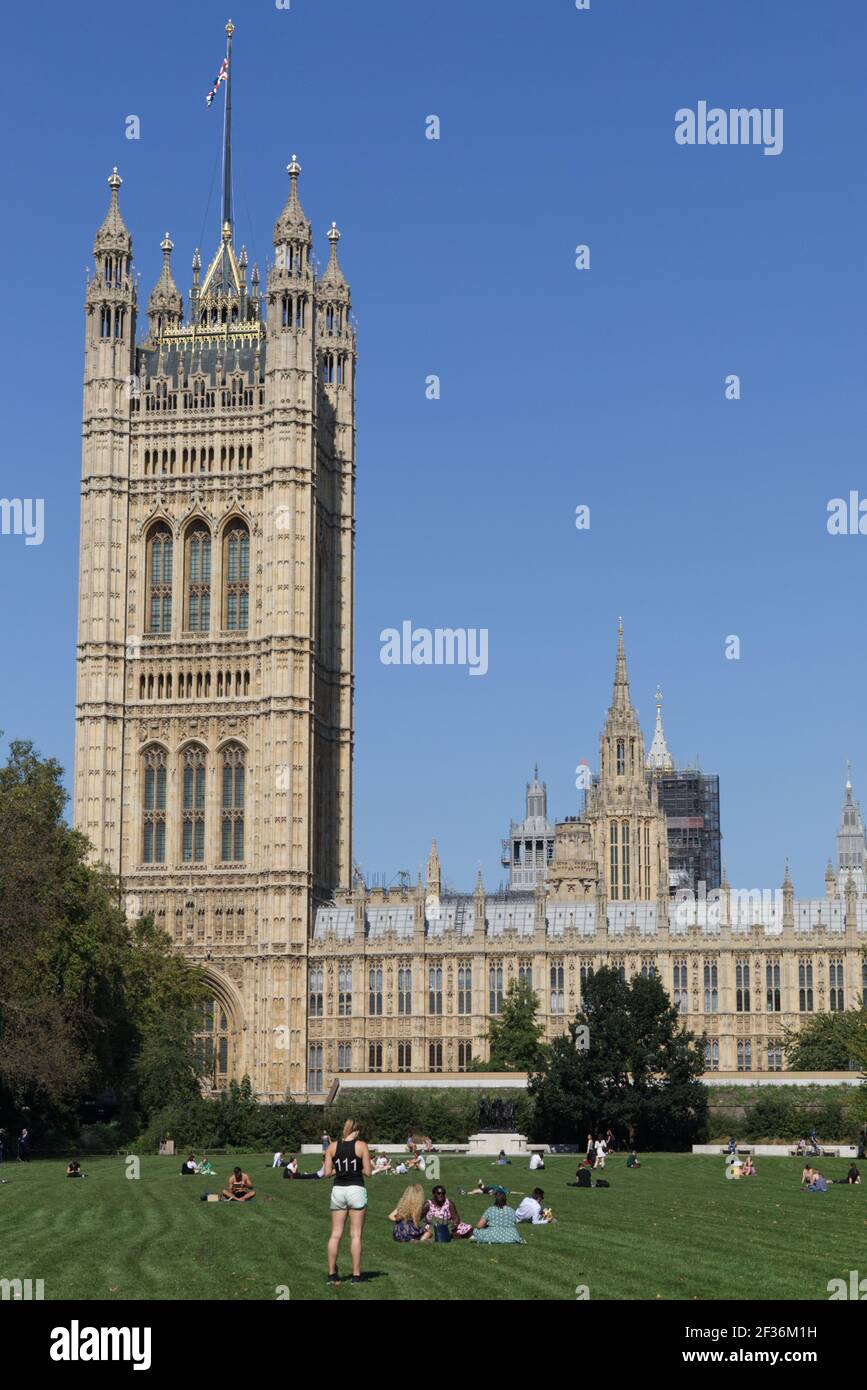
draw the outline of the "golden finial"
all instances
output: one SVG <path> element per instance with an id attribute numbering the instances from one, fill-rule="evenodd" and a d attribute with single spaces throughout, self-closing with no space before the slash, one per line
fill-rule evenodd
<path id="1" fill-rule="evenodd" d="M 226 32 L 230 39 L 234 32 L 235 27 L 233 23 L 230 19 L 226 25 Z"/>

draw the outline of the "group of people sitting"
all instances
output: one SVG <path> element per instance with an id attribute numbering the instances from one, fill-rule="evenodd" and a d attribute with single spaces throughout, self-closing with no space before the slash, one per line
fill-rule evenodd
<path id="1" fill-rule="evenodd" d="M 394 1165 L 386 1154 L 378 1154 L 373 1162 L 371 1176 L 396 1174 L 403 1175 L 412 1170 L 418 1170 L 422 1172 L 426 1170 L 426 1161 L 424 1153 L 411 1154 L 405 1158 L 400 1158 Z"/>
<path id="2" fill-rule="evenodd" d="M 480 1184 L 467 1195 L 485 1194 L 493 1196 L 493 1201 L 475 1225 L 461 1220 L 454 1200 L 448 1196 L 445 1188 L 439 1184 L 432 1189 L 431 1197 L 426 1199 L 421 1184 L 408 1186 L 397 1205 L 389 1215 L 393 1225 L 393 1239 L 400 1243 L 427 1243 L 434 1239 L 437 1227 L 446 1227 L 449 1233 L 446 1239 L 468 1239 L 479 1244 L 524 1244 L 517 1229 L 520 1223 L 549 1224 L 555 1219 L 550 1209 L 543 1208 L 544 1191 L 537 1187 L 531 1196 L 526 1195 L 516 1209 L 508 1205 L 508 1193 L 503 1187 Z"/>
<path id="3" fill-rule="evenodd" d="M 200 1164 L 196 1161 L 195 1154 L 191 1152 L 181 1165 L 181 1175 L 196 1175 L 215 1176 L 215 1172 L 209 1160 L 204 1155 Z"/>
<path id="4" fill-rule="evenodd" d="M 827 1192 L 830 1185 L 835 1183 L 843 1185 L 861 1185 L 860 1172 L 854 1161 L 849 1167 L 846 1177 L 841 1179 L 828 1179 L 817 1169 L 810 1164 L 806 1164 L 802 1172 L 801 1185 L 802 1190 L 813 1192 Z"/>

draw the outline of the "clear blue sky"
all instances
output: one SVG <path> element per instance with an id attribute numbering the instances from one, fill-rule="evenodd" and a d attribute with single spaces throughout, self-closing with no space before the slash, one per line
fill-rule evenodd
<path id="1" fill-rule="evenodd" d="M 287 187 L 285 164 L 298 152 L 302 199 L 324 259 L 326 228 L 335 217 L 359 323 L 358 447 L 356 858 L 368 872 L 415 871 L 436 835 L 448 880 L 469 887 L 480 862 L 490 885 L 500 880 L 499 845 L 537 759 L 558 817 L 577 810 L 573 768 L 582 757 L 593 765 L 612 678 L 617 615 L 623 614 L 633 692 L 649 740 L 656 682 L 664 688 L 667 736 L 674 756 L 720 774 L 725 859 L 738 886 L 776 886 L 788 854 L 798 894 L 818 893 L 837 824 L 847 757 L 867 803 L 864 606 L 867 537 L 828 537 L 827 500 L 867 486 L 865 460 L 865 11 L 850 0 L 732 0 L 726 5 L 601 0 L 579 13 L 571 1 L 407 4 L 405 0 L 292 0 L 291 8 L 233 0 L 237 234 L 263 262 Z M 115 162 L 145 298 L 158 272 L 162 234 L 172 232 L 177 279 L 186 296 L 193 246 L 210 255 L 219 229 L 215 190 L 203 234 L 221 121 L 203 102 L 224 51 L 224 8 L 197 0 L 128 7 L 95 0 L 87 8 L 16 6 L 5 18 L 4 410 L 3 496 L 45 498 L 47 535 L 41 548 L 0 536 L 0 575 L 5 611 L 0 726 L 72 766 L 84 274 Z M 772 159 L 756 148 L 680 148 L 673 139 L 675 110 L 698 104 L 784 108 L 784 153 Z M 382 666 L 379 630 L 408 618 L 421 625 L 488 628 L 490 672 Z M 725 401 L 723 379 L 738 372 L 743 399 Z M 576 244 L 591 245 L 591 271 L 574 269 Z M 591 531 L 574 530 L 577 504 L 591 505 Z M 442 399 L 425 400 L 425 376 L 441 375 Z M 741 661 L 724 659 L 726 635 L 741 636 Z M 441 117 L 441 140 L 424 139 L 427 115 Z M 124 138 L 127 115 L 141 117 L 141 140 Z"/>

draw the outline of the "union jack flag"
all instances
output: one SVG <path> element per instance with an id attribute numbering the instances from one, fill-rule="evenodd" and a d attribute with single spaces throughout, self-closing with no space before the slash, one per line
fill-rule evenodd
<path id="1" fill-rule="evenodd" d="M 206 98 L 207 104 L 210 108 L 213 102 L 221 84 L 227 80 L 228 76 L 228 57 L 224 57 L 220 69 L 216 78 L 212 89 Z"/>

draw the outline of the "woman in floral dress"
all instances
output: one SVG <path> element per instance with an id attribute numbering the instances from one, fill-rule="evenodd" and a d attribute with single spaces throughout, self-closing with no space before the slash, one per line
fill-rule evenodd
<path id="1" fill-rule="evenodd" d="M 440 1184 L 432 1189 L 432 1197 L 425 1202 L 422 1211 L 422 1219 L 430 1230 L 434 1224 L 448 1224 L 453 1237 L 460 1239 L 469 1237 L 472 1233 L 472 1227 L 470 1223 L 460 1221 L 457 1209 L 453 1201 L 447 1197 L 445 1188 Z"/>

